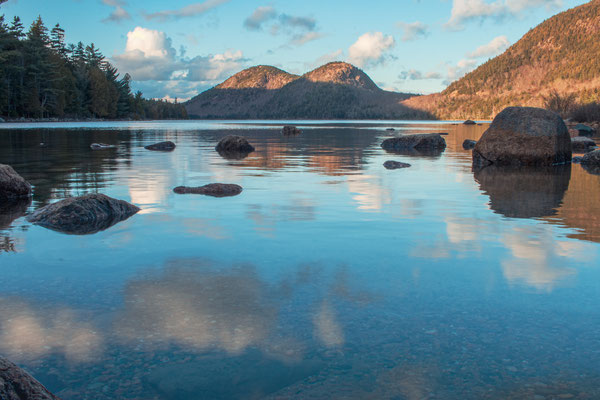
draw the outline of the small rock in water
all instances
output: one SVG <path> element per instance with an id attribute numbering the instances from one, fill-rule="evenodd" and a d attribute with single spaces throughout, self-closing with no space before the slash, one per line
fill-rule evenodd
<path id="1" fill-rule="evenodd" d="M 407 168 L 411 166 L 410 164 L 396 161 L 390 161 L 392 160 L 388 161 L 387 161 L 383 164 L 386 169 L 391 170 L 405 168 Z"/>
<path id="2" fill-rule="evenodd" d="M 385 130 L 390 131 L 395 131 L 395 128 L 388 128 Z"/>
<path id="3" fill-rule="evenodd" d="M 198 187 L 189 187 L 181 186 L 174 188 L 174 192 L 178 194 L 199 194 L 211 196 L 216 197 L 226 197 L 239 195 L 243 189 L 241 186 L 234 184 L 213 183 Z"/>
<path id="4" fill-rule="evenodd" d="M 403 135 L 398 137 L 387 139 L 381 144 L 382 148 L 389 151 L 395 151 L 411 149 L 415 149 L 419 150 L 424 149 L 443 149 L 446 147 L 446 143 L 439 133 L 432 133 L 430 134 L 419 134 Z"/>
<path id="5" fill-rule="evenodd" d="M 595 150 L 584 155 L 581 160 L 581 164 L 600 166 L 600 150 Z"/>
<path id="6" fill-rule="evenodd" d="M 27 218 L 29 222 L 49 229 L 68 234 L 83 235 L 96 233 L 109 228 L 117 223 L 127 219 L 141 210 L 137 207 L 125 201 L 115 199 L 102 194 L 90 194 L 82 196 L 69 198 L 46 206 L 36 211 Z"/>
<path id="7" fill-rule="evenodd" d="M 467 125 L 476 125 L 476 122 L 472 120 L 469 119 L 463 122 L 465 123 L 462 124 Z"/>
<path id="8" fill-rule="evenodd" d="M 22 199 L 31 197 L 31 185 L 10 166 L 4 164 L 0 164 L 0 199 Z"/>
<path id="9" fill-rule="evenodd" d="M 166 151 L 164 152 L 172 151 L 176 148 L 176 144 L 171 141 L 163 141 L 165 142 L 156 143 L 151 145 L 145 146 L 145 149 L 155 151 Z"/>
<path id="10" fill-rule="evenodd" d="M 302 131 L 296 127 L 294 126 L 284 126 L 282 130 L 283 135 L 288 136 L 293 135 L 297 135 L 302 133 Z"/>
<path id="11" fill-rule="evenodd" d="M 92 143 L 89 147 L 93 150 L 100 150 L 113 148 L 117 147 L 115 145 L 111 145 L 102 143 Z"/>
<path id="12" fill-rule="evenodd" d="M 256 150 L 248 141 L 245 137 L 233 135 L 229 135 L 220 140 L 215 149 L 222 157 L 230 159 L 242 159 L 252 152 Z"/>
<path id="13" fill-rule="evenodd" d="M 587 137 L 581 136 L 577 136 L 579 137 L 575 137 L 571 138 L 572 149 L 573 151 L 584 152 L 588 151 L 594 148 L 596 145 L 595 141 Z"/>
<path id="14" fill-rule="evenodd" d="M 467 139 L 463 142 L 463 149 L 467 150 L 469 149 L 473 149 L 475 146 L 477 142 L 475 140 Z"/>
<path id="15" fill-rule="evenodd" d="M 583 158 L 584 157 L 578 156 L 576 156 L 572 158 L 572 163 L 576 163 L 577 164 L 581 163 L 581 162 Z"/>

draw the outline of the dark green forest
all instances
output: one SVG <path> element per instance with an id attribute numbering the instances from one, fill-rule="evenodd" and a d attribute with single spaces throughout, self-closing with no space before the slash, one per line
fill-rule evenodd
<path id="1" fill-rule="evenodd" d="M 122 76 L 108 61 L 94 44 L 85 45 L 81 42 L 75 44 L 65 44 L 65 32 L 57 23 L 50 31 L 44 24 L 41 17 L 37 18 L 26 31 L 19 17 L 15 17 L 11 22 L 5 21 L 3 14 L 0 18 L 0 116 L 7 119 L 30 118 L 69 118 L 80 119 L 87 118 L 110 119 L 184 119 L 188 117 L 183 105 L 170 103 L 165 101 L 144 99 L 141 92 L 133 94 L 131 90 L 131 77 L 126 73 Z"/>

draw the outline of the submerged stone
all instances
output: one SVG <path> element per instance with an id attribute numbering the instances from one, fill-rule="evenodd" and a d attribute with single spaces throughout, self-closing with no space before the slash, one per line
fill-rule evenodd
<path id="1" fill-rule="evenodd" d="M 145 146 L 145 149 L 155 151 L 162 151 L 166 152 L 173 151 L 176 147 L 175 143 L 171 141 L 163 141 L 165 142 L 161 142 Z"/>
<path id="2" fill-rule="evenodd" d="M 102 194 L 90 194 L 82 196 L 69 198 L 46 206 L 36 211 L 27 218 L 29 222 L 49 229 L 68 234 L 83 235 L 96 233 L 105 230 L 118 223 L 127 219 L 141 210 L 137 207 L 125 201 L 112 198 Z"/>
<path id="3" fill-rule="evenodd" d="M 61 399 L 51 393 L 39 382 L 29 374 L 15 364 L 0 356 L 0 399 L 5 400 L 59 400 Z"/>
<path id="4" fill-rule="evenodd" d="M 462 145 L 464 150 L 473 149 L 477 143 L 477 141 L 469 139 L 466 139 L 463 143 Z"/>
<path id="5" fill-rule="evenodd" d="M 395 161 L 389 160 L 391 161 L 387 161 L 383 164 L 386 169 L 391 170 L 405 168 L 411 167 L 411 164 Z"/>
<path id="6" fill-rule="evenodd" d="M 175 188 L 174 192 L 178 194 L 198 194 L 211 196 L 216 197 L 223 197 L 234 196 L 238 195 L 242 192 L 243 188 L 241 186 L 234 184 L 213 183 L 198 187 L 190 187 L 180 186 Z"/>
<path id="7" fill-rule="evenodd" d="M 301 130 L 294 126 L 284 126 L 282 130 L 282 134 L 288 136 L 301 134 L 302 132 Z"/>
<path id="8" fill-rule="evenodd" d="M 445 149 L 446 143 L 440 133 L 431 133 L 429 134 L 420 134 L 404 135 L 397 137 L 384 140 L 381 145 L 384 150 L 393 152 L 398 151 L 415 149 L 413 150 L 428 150 Z"/>

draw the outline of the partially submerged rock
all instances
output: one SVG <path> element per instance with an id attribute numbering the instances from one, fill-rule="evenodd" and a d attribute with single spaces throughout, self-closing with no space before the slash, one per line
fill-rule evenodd
<path id="1" fill-rule="evenodd" d="M 72 197 L 44 207 L 36 211 L 27 218 L 29 222 L 49 229 L 68 234 L 83 235 L 96 233 L 105 230 L 118 223 L 127 219 L 140 211 L 138 207 L 122 200 L 118 200 L 102 194 L 90 194 L 78 197 Z"/>
<path id="2" fill-rule="evenodd" d="M 586 154 L 582 157 L 580 162 L 584 169 L 588 172 L 596 175 L 600 175 L 600 150 L 596 150 Z"/>
<path id="3" fill-rule="evenodd" d="M 0 399 L 5 400 L 59 400 L 61 399 L 51 393 L 39 382 L 29 374 L 15 364 L 0 356 Z"/>
<path id="4" fill-rule="evenodd" d="M 178 194 L 198 194 L 211 196 L 216 197 L 226 197 L 239 195 L 243 189 L 241 186 L 234 184 L 213 183 L 198 187 L 190 187 L 180 186 L 175 188 L 174 192 Z"/>
<path id="5" fill-rule="evenodd" d="M 593 149 L 596 145 L 595 141 L 587 137 L 582 136 L 578 136 L 578 137 L 571 138 L 572 148 L 573 151 L 581 152 L 585 152 L 591 150 L 589 149 Z"/>
<path id="6" fill-rule="evenodd" d="M 108 144 L 102 143 L 93 143 L 89 146 L 93 150 L 101 150 L 115 148 L 117 146 Z"/>
<path id="7" fill-rule="evenodd" d="M 404 135 L 397 137 L 384 140 L 380 146 L 385 150 L 391 152 L 395 152 L 407 150 L 428 150 L 445 149 L 446 143 L 443 137 L 438 133 L 432 133 L 430 134 L 418 134 Z"/>
<path id="8" fill-rule="evenodd" d="M 298 135 L 302 133 L 302 131 L 296 127 L 294 126 L 284 126 L 282 130 L 282 134 L 286 136 Z"/>
<path id="9" fill-rule="evenodd" d="M 582 162 L 583 157 L 579 156 L 576 156 L 572 158 L 572 163 L 578 164 Z"/>
<path id="10" fill-rule="evenodd" d="M 31 185 L 10 166 L 4 164 L 0 164 L 0 200 L 5 200 L 29 198 L 32 194 L 31 189 Z"/>
<path id="11" fill-rule="evenodd" d="M 395 128 L 390 127 L 390 128 L 385 129 L 388 131 L 395 131 Z"/>
<path id="12" fill-rule="evenodd" d="M 480 185 L 481 190 L 485 192 L 490 198 L 490 208 L 496 213 L 513 218 L 536 218 L 555 215 L 562 202 L 569 185 L 571 173 L 571 165 L 565 165 L 534 167 L 497 166 L 493 165 L 480 169 L 474 169 L 474 178 Z"/>
<path id="13" fill-rule="evenodd" d="M 155 151 L 162 151 L 166 152 L 173 151 L 176 147 L 175 143 L 171 141 L 163 141 L 165 142 L 161 142 L 146 146 L 145 145 L 145 149 Z"/>
<path id="14" fill-rule="evenodd" d="M 464 121 L 463 124 L 466 125 L 476 125 L 476 122 L 472 120 L 469 119 L 469 120 Z"/>
<path id="15" fill-rule="evenodd" d="M 579 135 L 579 136 L 590 137 L 588 136 L 592 136 L 597 132 L 592 127 L 579 123 L 573 128 L 578 131 Z"/>
<path id="16" fill-rule="evenodd" d="M 477 141 L 469 139 L 465 139 L 462 145 L 465 150 L 473 149 L 475 146 L 477 142 Z"/>
<path id="17" fill-rule="evenodd" d="M 383 164 L 386 169 L 391 170 L 405 168 L 411 167 L 411 165 L 410 164 L 396 161 L 389 160 L 391 161 L 387 161 Z"/>
<path id="18" fill-rule="evenodd" d="M 215 149 L 222 157 L 232 159 L 242 159 L 252 152 L 256 150 L 248 141 L 245 137 L 233 135 L 229 135 L 220 140 Z"/>
<path id="19" fill-rule="evenodd" d="M 509 107 L 498 114 L 488 129 L 477 143 L 473 151 L 473 166 L 498 165 L 535 165 L 539 166 L 559 164 L 569 162 L 572 156 L 571 139 L 564 121 L 559 115 L 545 109 L 526 107 Z"/>

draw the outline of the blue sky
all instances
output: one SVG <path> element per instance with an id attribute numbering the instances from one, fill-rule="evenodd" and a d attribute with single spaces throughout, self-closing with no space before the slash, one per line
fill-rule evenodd
<path id="1" fill-rule="evenodd" d="M 429 93 L 440 91 L 451 82 L 502 51 L 515 42 L 530 29 L 554 14 L 581 4 L 586 1 L 566 0 L 383 0 L 369 2 L 349 0 L 260 1 L 256 0 L 178 0 L 169 2 L 153 0 L 10 0 L 1 9 L 8 19 L 18 14 L 27 26 L 40 14 L 49 28 L 58 22 L 65 29 L 67 42 L 95 43 L 122 73 L 129 72 L 134 80 L 134 89 L 141 89 L 146 97 L 186 99 L 217 84 L 240 69 L 259 64 L 273 65 L 292 73 L 302 74 L 328 61 L 340 60 L 351 62 L 366 71 L 382 88 L 406 92 Z"/>

